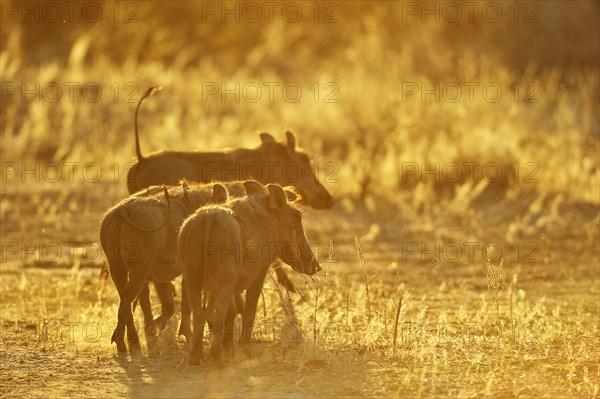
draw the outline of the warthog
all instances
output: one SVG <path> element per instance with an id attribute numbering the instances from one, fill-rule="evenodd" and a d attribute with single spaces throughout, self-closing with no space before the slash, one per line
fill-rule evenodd
<path id="1" fill-rule="evenodd" d="M 179 228 L 187 216 L 196 209 L 209 203 L 224 203 L 227 199 L 227 190 L 222 184 L 205 184 L 188 187 L 173 187 L 163 193 L 157 192 L 157 188 L 151 188 L 148 192 L 126 198 L 107 212 L 102 220 L 100 230 L 100 243 L 107 257 L 109 270 L 120 297 L 117 327 L 114 331 L 111 342 L 116 342 L 119 351 L 126 351 L 124 340 L 124 331 L 127 326 L 128 343 L 139 346 L 139 338 L 133 323 L 131 304 L 148 281 L 154 281 L 163 307 L 161 316 L 153 321 L 151 313 L 146 313 L 150 308 L 149 297 L 147 304 L 144 297 L 140 298 L 140 304 L 144 311 L 146 328 L 152 323 L 162 328 L 175 312 L 171 285 L 171 281 L 182 273 L 176 262 L 176 245 Z M 240 183 L 232 182 L 231 186 L 234 191 L 236 185 L 242 187 Z"/>
<path id="2" fill-rule="evenodd" d="M 302 226 L 300 211 L 286 198 L 286 193 L 279 185 L 269 184 L 265 188 L 247 187 L 249 196 L 232 200 L 223 206 L 211 205 L 200 208 L 182 224 L 178 242 L 178 258 L 182 268 L 188 296 L 193 312 L 193 336 L 189 360 L 190 365 L 197 365 L 203 357 L 202 346 L 204 322 L 207 321 L 213 334 L 213 340 L 210 352 L 217 367 L 223 367 L 222 348 L 232 348 L 233 337 L 228 333 L 232 331 L 235 315 L 233 299 L 242 291 L 246 289 L 246 301 L 242 314 L 242 334 L 240 338 L 240 345 L 248 345 L 251 340 L 257 303 L 269 265 L 278 257 L 297 271 L 311 275 L 322 269 L 309 245 Z"/>
<path id="3" fill-rule="evenodd" d="M 164 184 L 174 186 L 182 179 L 206 183 L 214 181 L 231 181 L 253 179 L 265 184 L 277 183 L 283 186 L 294 186 L 301 196 L 303 202 L 317 209 L 330 208 L 334 202 L 332 197 L 313 172 L 308 155 L 296 148 L 296 139 L 290 131 L 286 132 L 287 142 L 277 142 L 272 135 L 265 133 L 259 134 L 262 142 L 259 147 L 251 149 L 234 149 L 222 151 L 205 152 L 159 151 L 146 156 L 142 155 L 139 139 L 137 116 L 142 102 L 161 88 L 152 85 L 144 94 L 138 103 L 135 115 L 135 142 L 137 161 L 128 171 L 127 178 L 128 189 L 130 194 L 151 186 Z"/>

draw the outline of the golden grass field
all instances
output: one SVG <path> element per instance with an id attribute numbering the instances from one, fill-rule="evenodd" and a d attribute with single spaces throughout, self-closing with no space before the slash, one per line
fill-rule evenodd
<path id="1" fill-rule="evenodd" d="M 343 2 L 134 2 L 14 2 L 0 1 L 1 138 L 0 397 L 441 397 L 598 398 L 600 394 L 600 142 L 600 6 L 595 2 Z M 164 89 L 145 102 L 140 113 L 141 146 L 145 154 L 159 149 L 200 150 L 258 146 L 260 132 L 269 132 L 281 140 L 285 130 L 292 130 L 314 163 L 320 179 L 338 201 L 332 210 L 304 209 L 304 227 L 324 269 L 313 279 L 288 270 L 301 294 L 286 294 L 267 276 L 257 315 L 255 356 L 249 359 L 239 350 L 223 372 L 211 369 L 209 360 L 199 367 L 187 367 L 187 343 L 176 335 L 179 313 L 159 335 L 147 338 L 140 327 L 142 354 L 120 355 L 109 341 L 116 322 L 119 299 L 113 283 L 97 278 L 105 259 L 98 244 L 99 219 L 106 210 L 126 196 L 125 171 L 134 156 L 133 117 L 137 101 L 151 83 Z M 136 322 L 143 327 L 141 312 L 135 311 Z"/>

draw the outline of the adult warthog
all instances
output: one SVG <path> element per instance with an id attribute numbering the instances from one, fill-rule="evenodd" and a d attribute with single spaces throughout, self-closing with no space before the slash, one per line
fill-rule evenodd
<path id="1" fill-rule="evenodd" d="M 162 88 L 153 85 L 146 91 L 138 103 L 135 115 L 135 145 L 137 160 L 127 172 L 127 185 L 130 194 L 154 185 L 177 185 L 180 180 L 185 178 L 191 181 L 207 183 L 215 181 L 234 181 L 253 179 L 263 184 L 277 183 L 283 186 L 294 186 L 301 196 L 301 202 L 317 209 L 330 208 L 334 202 L 333 197 L 320 182 L 312 170 L 310 160 L 307 154 L 296 148 L 296 140 L 292 132 L 286 131 L 286 142 L 278 142 L 268 133 L 260 133 L 261 145 L 251 149 L 244 148 L 219 151 L 158 151 L 145 156 L 141 152 L 138 129 L 138 112 L 143 101 Z"/>
<path id="2" fill-rule="evenodd" d="M 240 339 L 240 345 L 250 345 L 258 300 L 269 265 L 278 257 L 298 272 L 312 275 L 322 269 L 309 245 L 302 225 L 301 213 L 288 199 L 283 188 L 275 184 L 269 184 L 265 188 L 247 187 L 248 196 L 233 200 L 222 206 L 213 205 L 202 207 L 186 220 L 181 228 L 178 241 L 178 258 L 183 271 L 184 282 L 193 313 L 193 336 L 189 360 L 190 365 L 197 365 L 203 357 L 202 348 L 205 320 L 211 329 L 213 339 L 210 352 L 216 367 L 223 367 L 223 347 L 231 349 L 234 337 L 223 332 L 232 332 L 235 315 L 234 297 L 246 290 L 246 302 L 242 312 L 242 333 Z"/>

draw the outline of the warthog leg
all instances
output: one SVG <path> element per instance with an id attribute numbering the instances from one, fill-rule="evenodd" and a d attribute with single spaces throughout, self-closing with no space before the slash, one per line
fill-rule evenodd
<path id="1" fill-rule="evenodd" d="M 154 328 L 160 331 L 165 328 L 167 323 L 171 318 L 175 312 L 175 308 L 173 294 L 173 289 L 170 282 L 153 282 L 160 301 L 162 310 L 161 315 L 153 320 L 146 330 L 147 333 L 151 333 Z"/>
<path id="2" fill-rule="evenodd" d="M 282 268 L 282 261 L 278 259 L 273 264 L 276 274 L 278 282 L 284 288 L 291 293 L 295 293 L 298 292 L 295 287 L 293 283 Z"/>
<path id="3" fill-rule="evenodd" d="M 186 342 L 191 342 L 192 337 L 191 322 L 190 320 L 192 311 L 190 303 L 188 298 L 186 286 L 185 279 L 182 282 L 182 292 L 181 315 L 180 325 L 179 327 L 178 336 L 182 336 L 182 335 L 186 338 Z"/>
<path id="4" fill-rule="evenodd" d="M 250 345 L 253 339 L 253 327 L 258 301 L 263 285 L 265 276 L 268 269 L 265 269 L 256 279 L 254 283 L 246 290 L 246 299 L 242 316 L 242 331 L 240 339 L 240 346 L 243 348 L 247 355 L 251 355 L 252 353 Z"/>
<path id="5" fill-rule="evenodd" d="M 139 348 L 139 337 L 134 324 L 132 309 L 132 303 L 138 295 L 146 281 L 147 275 L 148 274 L 144 268 L 135 268 L 138 263 L 127 264 L 129 272 L 128 280 L 121 291 L 119 291 L 120 298 L 120 302 L 118 314 L 118 322 L 113 334 L 111 342 L 116 342 L 118 351 L 122 352 L 126 351 L 124 340 L 125 326 L 127 329 L 127 338 L 130 346 Z M 120 275 L 117 279 L 123 278 Z"/>
<path id="6" fill-rule="evenodd" d="M 145 283 L 142 288 L 139 295 L 139 304 L 144 316 L 144 326 L 147 330 L 152 324 L 153 316 L 150 299 L 150 295 L 149 284 Z"/>
<path id="7" fill-rule="evenodd" d="M 111 263 L 110 274 L 116 287 L 122 304 L 124 300 L 125 290 L 127 283 L 127 272 L 119 258 Z M 116 342 L 118 352 L 126 352 L 127 348 L 124 341 L 125 327 L 124 321 L 122 319 L 119 314 L 117 326 L 114 331 L 111 338 L 111 343 Z M 116 267 L 120 261 L 119 267 Z"/>
<path id="8" fill-rule="evenodd" d="M 228 310 L 232 308 L 232 298 L 231 293 L 226 290 L 221 290 L 217 289 L 212 291 L 212 295 L 208 298 L 207 313 L 207 320 L 210 330 L 211 330 L 212 340 L 210 351 L 214 368 L 220 369 L 224 368 L 223 351 L 223 344 L 226 331 L 226 321 Z"/>
<path id="9" fill-rule="evenodd" d="M 223 348 L 227 354 L 231 357 L 233 353 L 234 344 L 235 326 L 235 319 L 238 312 L 237 311 L 234 297 L 232 297 L 226 313 L 224 327 Z"/>
<path id="10" fill-rule="evenodd" d="M 204 326 L 206 318 L 203 301 L 203 292 L 202 288 L 203 270 L 192 269 L 185 272 L 187 277 L 183 279 L 184 289 L 189 301 L 193 314 L 193 337 L 191 343 L 190 353 L 188 363 L 190 365 L 198 365 L 203 358 L 203 347 Z"/>

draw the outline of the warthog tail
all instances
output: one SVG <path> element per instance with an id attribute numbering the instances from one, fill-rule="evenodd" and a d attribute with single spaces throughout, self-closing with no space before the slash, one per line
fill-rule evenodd
<path id="1" fill-rule="evenodd" d="M 163 87 L 154 85 L 149 87 L 140 99 L 136 107 L 134 124 L 135 130 L 135 136 L 136 154 L 139 162 L 145 159 L 141 152 L 139 140 L 138 125 L 138 114 L 140 107 L 142 103 L 146 98 L 151 96 L 158 91 Z"/>
<path id="2" fill-rule="evenodd" d="M 131 226 L 141 231 L 148 232 L 155 232 L 161 230 L 166 225 L 170 215 L 170 210 L 171 206 L 168 191 L 165 185 L 163 185 L 163 190 L 167 205 L 167 214 L 162 224 L 155 228 L 148 228 L 140 225 L 133 221 L 129 216 L 123 207 L 119 207 L 119 213 L 125 222 Z"/>
<path id="3" fill-rule="evenodd" d="M 100 281 L 106 281 L 108 278 L 110 274 L 109 271 L 108 262 L 105 262 L 100 272 L 99 277 Z"/>

